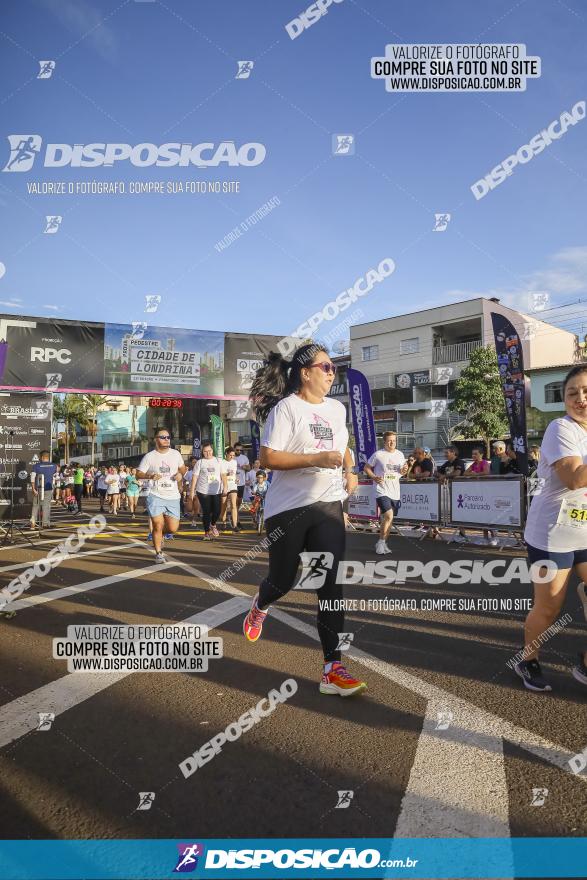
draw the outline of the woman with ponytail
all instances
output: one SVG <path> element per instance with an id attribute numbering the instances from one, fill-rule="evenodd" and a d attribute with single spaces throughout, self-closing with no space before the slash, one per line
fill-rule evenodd
<path id="1" fill-rule="evenodd" d="M 366 684 L 350 675 L 340 661 L 339 633 L 345 632 L 342 587 L 337 582 L 338 563 L 343 557 L 346 537 L 342 509 L 343 466 L 349 495 L 356 489 L 357 482 L 348 445 L 345 408 L 341 402 L 327 396 L 335 377 L 335 367 L 323 345 L 307 344 L 297 349 L 290 362 L 272 351 L 253 381 L 250 397 L 259 421 L 266 421 L 261 440 L 260 466 L 275 472 L 265 498 L 265 525 L 268 534 L 280 528 L 280 536 L 269 545 L 269 574 L 263 581 L 243 624 L 244 634 L 251 643 L 258 640 L 271 605 L 291 590 L 295 582 L 301 553 L 305 551 L 311 555 L 303 571 L 300 586 L 319 590 L 318 631 L 324 655 L 324 665 L 320 687 L 320 693 L 350 696 L 366 689 Z"/>

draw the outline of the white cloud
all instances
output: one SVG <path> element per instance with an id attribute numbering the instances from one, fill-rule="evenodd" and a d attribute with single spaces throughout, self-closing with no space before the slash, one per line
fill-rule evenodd
<path id="1" fill-rule="evenodd" d="M 20 308 L 21 304 L 21 303 L 20 299 L 19 301 L 0 301 L 0 306 L 2 306 L 14 308 Z"/>
<path id="2" fill-rule="evenodd" d="M 58 311 L 60 307 L 56 305 L 46 304 L 42 306 L 44 307 L 42 308 L 50 310 Z"/>

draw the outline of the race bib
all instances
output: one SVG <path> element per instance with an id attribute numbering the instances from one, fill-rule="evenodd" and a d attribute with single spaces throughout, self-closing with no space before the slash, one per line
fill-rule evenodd
<path id="1" fill-rule="evenodd" d="M 163 478 L 158 481 L 158 483 L 159 487 L 165 489 L 171 489 L 173 486 L 173 482 L 168 478 Z"/>
<path id="2" fill-rule="evenodd" d="M 216 474 L 215 471 L 208 471 L 208 484 L 210 484 L 218 482 L 218 479 Z"/>
<path id="3" fill-rule="evenodd" d="M 587 537 L 587 503 L 571 499 L 564 499 L 561 504 L 560 512 L 557 520 L 557 524 L 571 527 L 579 529 L 584 529 Z"/>

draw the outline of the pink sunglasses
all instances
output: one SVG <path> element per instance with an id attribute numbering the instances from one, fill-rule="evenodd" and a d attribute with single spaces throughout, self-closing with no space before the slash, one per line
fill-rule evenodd
<path id="1" fill-rule="evenodd" d="M 330 362 L 320 362 L 322 363 L 312 364 L 307 368 L 312 368 L 316 367 L 321 369 L 326 374 L 330 373 L 335 374 L 336 372 L 336 365 Z"/>

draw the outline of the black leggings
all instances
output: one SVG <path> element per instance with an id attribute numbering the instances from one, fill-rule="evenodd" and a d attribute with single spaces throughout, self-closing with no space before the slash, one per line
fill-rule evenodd
<path id="1" fill-rule="evenodd" d="M 83 484 L 75 484 L 73 488 L 75 498 L 77 502 L 78 509 L 81 513 L 82 508 Z"/>
<path id="2" fill-rule="evenodd" d="M 344 631 L 344 612 L 342 606 L 342 586 L 336 582 L 338 564 L 344 555 L 346 536 L 341 502 L 319 502 L 280 513 L 267 519 L 265 525 L 268 534 L 280 527 L 284 534 L 272 541 L 269 547 L 269 574 L 260 585 L 258 606 L 263 610 L 290 591 L 295 584 L 301 551 L 313 552 L 314 564 L 311 568 L 318 571 L 317 584 L 324 576 L 323 562 L 328 566 L 323 585 L 317 589 L 318 605 L 317 626 L 325 661 L 340 661 L 339 634 Z M 312 587 L 311 570 L 304 582 L 305 586 Z M 331 559 L 325 554 L 333 554 L 332 565 L 328 565 Z M 325 553 L 324 559 L 320 559 L 320 553 Z"/>
<path id="3" fill-rule="evenodd" d="M 221 495 L 217 494 L 215 495 L 196 492 L 200 504 L 202 513 L 204 531 L 208 533 L 211 525 L 215 525 L 220 514 Z"/>

